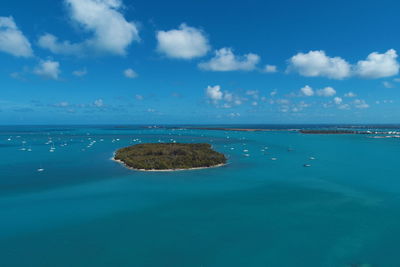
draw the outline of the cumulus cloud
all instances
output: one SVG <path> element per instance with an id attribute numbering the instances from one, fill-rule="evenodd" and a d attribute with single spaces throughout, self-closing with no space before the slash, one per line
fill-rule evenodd
<path id="1" fill-rule="evenodd" d="M 158 42 L 157 51 L 171 58 L 186 59 L 190 59 L 203 56 L 209 51 L 210 47 L 208 43 L 208 40 L 204 33 L 199 29 L 192 27 L 190 27 L 183 23 L 179 27 L 179 29 L 175 29 L 167 31 L 159 31 L 155 34 Z"/>
<path id="2" fill-rule="evenodd" d="M 308 77 L 318 77 L 316 76 L 326 77 L 334 79 L 342 79 L 350 76 L 351 70 L 350 64 L 343 59 L 339 57 L 330 57 L 326 55 L 324 51 L 320 50 L 321 51 L 311 51 L 307 53 L 299 53 L 292 57 L 289 61 L 289 66 L 288 70 L 298 72 L 300 75 Z"/>
<path id="3" fill-rule="evenodd" d="M 43 60 L 39 62 L 39 64 L 35 67 L 34 72 L 34 73 L 45 78 L 51 79 L 58 80 L 60 72 L 60 66 L 59 62 L 54 61 L 50 60 Z"/>
<path id="4" fill-rule="evenodd" d="M 347 93 L 343 96 L 350 98 L 358 96 L 354 93 L 350 91 L 350 92 Z"/>
<path id="5" fill-rule="evenodd" d="M 348 104 L 342 104 L 344 105 L 340 105 L 339 104 L 338 109 L 344 110 L 346 110 L 350 109 L 350 105 Z"/>
<path id="6" fill-rule="evenodd" d="M 249 96 L 250 96 L 254 99 L 259 99 L 259 91 L 257 90 L 248 90 L 244 93 Z"/>
<path id="7" fill-rule="evenodd" d="M 399 73 L 400 66 L 397 60 L 397 53 L 393 48 L 383 53 L 374 52 L 369 54 L 366 60 L 361 60 L 353 65 L 349 63 L 345 60 L 339 57 L 330 57 L 326 55 L 324 51 L 310 51 L 307 53 L 299 53 L 289 59 L 289 65 L 287 71 L 294 71 L 299 73 L 300 75 L 308 77 L 325 77 L 333 79 L 343 79 L 352 76 L 358 76 L 364 78 L 380 78 L 393 76 Z"/>
<path id="8" fill-rule="evenodd" d="M 232 118 L 239 117 L 241 116 L 240 113 L 236 112 L 237 113 L 229 113 L 228 116 Z"/>
<path id="9" fill-rule="evenodd" d="M 227 91 L 224 92 L 224 97 L 223 95 L 224 100 L 228 102 L 232 102 L 234 99 L 234 98 L 233 94 Z"/>
<path id="10" fill-rule="evenodd" d="M 94 101 L 93 104 L 94 106 L 99 108 L 104 106 L 104 101 L 102 99 L 98 99 Z"/>
<path id="11" fill-rule="evenodd" d="M 369 108 L 369 106 L 365 101 L 365 100 L 356 99 L 353 103 L 356 108 L 361 109 Z"/>
<path id="12" fill-rule="evenodd" d="M 13 17 L 0 17 L 0 51 L 10 54 L 17 57 L 29 57 L 33 56 L 33 52 L 29 41 L 19 29 L 14 21 Z"/>
<path id="13" fill-rule="evenodd" d="M 45 48 L 49 50 L 53 53 L 55 54 L 76 55 L 80 55 L 84 53 L 85 45 L 84 43 L 76 43 L 74 44 L 69 41 L 66 41 L 60 42 L 57 37 L 51 34 L 47 33 L 39 37 L 38 44 L 40 47 Z"/>
<path id="14" fill-rule="evenodd" d="M 247 98 L 241 97 L 232 93 L 231 92 L 226 90 L 222 91 L 220 86 L 218 85 L 214 85 L 216 86 L 208 86 L 205 91 L 206 91 L 206 95 L 210 102 L 214 104 L 215 105 L 221 106 L 224 108 L 232 108 L 230 107 L 241 105 L 243 102 L 248 100 Z M 255 94 L 251 94 L 254 99 L 258 99 L 258 91 L 246 91 L 249 92 L 256 92 Z"/>
<path id="15" fill-rule="evenodd" d="M 141 95 L 137 94 L 136 96 L 135 94 L 135 99 L 140 101 L 144 99 L 145 98 Z"/>
<path id="16" fill-rule="evenodd" d="M 206 89 L 206 94 L 209 99 L 214 102 L 216 102 L 222 99 L 223 98 L 223 94 L 219 85 L 214 85 L 216 86 L 208 86 Z"/>
<path id="17" fill-rule="evenodd" d="M 314 91 L 310 86 L 306 85 L 306 86 L 300 89 L 301 93 L 306 96 L 312 96 L 314 95 Z"/>
<path id="18" fill-rule="evenodd" d="M 263 72 L 268 73 L 273 73 L 277 72 L 277 66 L 273 65 L 266 65 L 263 70 Z"/>
<path id="19" fill-rule="evenodd" d="M 72 43 L 69 41 L 59 41 L 57 37 L 48 33 L 40 37 L 38 43 L 41 47 L 47 49 L 56 54 L 76 55 L 81 56 L 87 53 L 92 52 L 121 55 L 125 55 L 128 47 L 132 42 L 140 40 L 137 25 L 133 22 L 128 22 L 120 11 L 123 5 L 121 0 L 64 0 L 69 9 L 71 20 L 78 25 L 85 31 L 91 33 L 92 37 L 79 43 Z"/>
<path id="20" fill-rule="evenodd" d="M 318 96 L 329 97 L 334 96 L 336 94 L 336 90 L 335 92 L 334 88 L 330 87 L 325 87 L 325 88 L 317 90 L 316 93 Z"/>
<path id="21" fill-rule="evenodd" d="M 124 71 L 123 73 L 125 77 L 132 79 L 137 77 L 138 76 L 137 74 L 133 69 L 129 68 L 125 70 Z"/>
<path id="22" fill-rule="evenodd" d="M 243 56 L 236 56 L 233 52 L 231 48 L 223 48 L 215 51 L 215 56 L 207 62 L 203 62 L 198 65 L 200 69 L 212 71 L 234 71 L 238 70 L 249 71 L 254 70 L 260 59 L 258 55 L 251 53 L 247 54 Z"/>
<path id="23" fill-rule="evenodd" d="M 355 74 L 364 78 L 379 78 L 393 76 L 398 74 L 400 66 L 396 59 L 398 57 L 396 51 L 393 49 L 391 49 L 386 52 L 382 54 L 375 52 L 369 54 L 366 60 L 359 61 L 355 67 Z"/>
<path id="24" fill-rule="evenodd" d="M 335 104 L 340 105 L 343 101 L 341 97 L 335 97 L 333 100 Z"/>

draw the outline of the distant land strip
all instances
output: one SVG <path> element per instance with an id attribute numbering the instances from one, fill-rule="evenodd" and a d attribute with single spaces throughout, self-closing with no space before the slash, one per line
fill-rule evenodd
<path id="1" fill-rule="evenodd" d="M 208 130 L 227 131 L 237 131 L 250 132 L 277 131 L 299 131 L 299 129 L 263 129 L 245 128 L 230 128 L 212 127 L 177 127 L 172 129 L 184 129 L 203 130 Z"/>
<path id="2" fill-rule="evenodd" d="M 400 138 L 400 131 L 380 131 L 362 130 L 340 129 L 305 129 L 287 128 L 289 129 L 275 128 L 262 129 L 256 128 L 237 128 L 215 127 L 190 127 L 192 126 L 187 127 L 181 126 L 183 127 L 153 126 L 147 126 L 142 128 L 148 128 L 152 129 L 153 128 L 174 129 L 183 130 L 183 129 L 190 130 L 204 130 L 227 131 L 252 132 L 272 132 L 276 131 L 287 132 L 297 132 L 303 134 L 324 134 L 328 135 L 351 134 L 376 135 L 399 135 Z"/>

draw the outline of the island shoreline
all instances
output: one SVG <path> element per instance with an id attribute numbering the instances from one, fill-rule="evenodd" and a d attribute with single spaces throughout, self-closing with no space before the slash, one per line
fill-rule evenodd
<path id="1" fill-rule="evenodd" d="M 119 160 L 115 159 L 115 151 L 110 159 L 111 160 L 118 163 L 124 167 L 131 170 L 135 171 L 144 172 L 165 172 L 184 171 L 196 170 L 207 169 L 216 168 L 225 166 L 229 163 L 223 163 L 212 166 L 206 167 L 201 167 L 182 169 L 164 169 L 160 170 L 154 169 L 138 169 L 131 167 L 127 165 L 121 160 Z"/>

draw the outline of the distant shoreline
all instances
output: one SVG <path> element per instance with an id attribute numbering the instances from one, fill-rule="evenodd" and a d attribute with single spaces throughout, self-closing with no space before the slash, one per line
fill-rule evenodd
<path id="1" fill-rule="evenodd" d="M 256 132 L 275 131 L 298 131 L 301 129 L 264 129 L 246 128 L 227 128 L 215 127 L 217 128 L 209 127 L 183 127 L 177 129 L 183 129 L 202 130 L 209 130 L 228 131 L 235 131 L 252 132 Z"/>

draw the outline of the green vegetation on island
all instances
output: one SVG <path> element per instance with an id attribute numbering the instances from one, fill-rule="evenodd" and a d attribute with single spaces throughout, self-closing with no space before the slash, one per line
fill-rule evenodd
<path id="1" fill-rule="evenodd" d="M 380 132 L 365 131 L 357 130 L 338 129 L 311 129 L 313 130 L 303 129 L 305 130 L 301 130 L 298 132 L 305 134 L 375 134 Z M 382 133 L 384 133 L 383 131 Z"/>
<path id="2" fill-rule="evenodd" d="M 141 170 L 174 170 L 211 167 L 225 164 L 227 160 L 224 154 L 214 151 L 210 144 L 203 143 L 197 144 L 169 143 L 149 143 L 145 144 L 139 144 L 123 148 L 116 151 L 114 159 L 123 163 L 128 167 Z"/>

